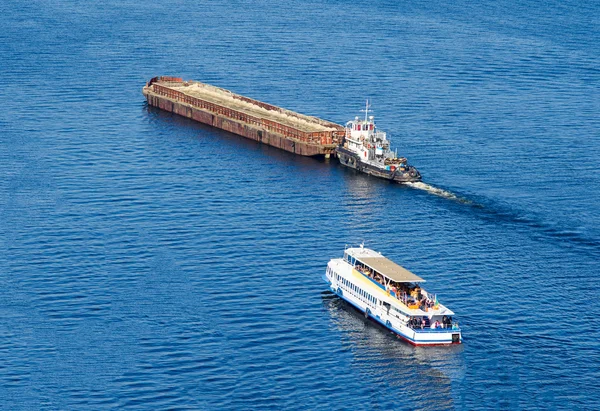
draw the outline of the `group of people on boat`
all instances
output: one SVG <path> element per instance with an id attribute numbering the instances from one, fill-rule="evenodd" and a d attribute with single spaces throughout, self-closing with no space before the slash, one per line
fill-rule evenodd
<path id="1" fill-rule="evenodd" d="M 432 300 L 418 285 L 407 283 L 391 281 L 385 282 L 383 277 L 378 273 L 373 271 L 368 267 L 361 264 L 357 264 L 356 269 L 368 277 L 385 287 L 387 293 L 405 304 L 408 308 L 415 309 L 420 309 L 423 311 L 429 311 L 435 309 L 436 305 L 436 301 Z"/>
<path id="2" fill-rule="evenodd" d="M 438 319 L 432 325 L 430 320 L 426 317 L 410 317 L 407 324 L 410 328 L 417 329 L 425 329 L 429 328 L 438 329 L 443 329 L 452 328 L 453 330 L 458 329 L 458 322 L 452 323 L 452 317 L 447 316 L 443 315 L 441 323 Z"/>

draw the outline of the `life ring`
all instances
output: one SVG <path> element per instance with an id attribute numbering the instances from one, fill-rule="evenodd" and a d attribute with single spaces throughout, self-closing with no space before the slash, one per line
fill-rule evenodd
<path id="1" fill-rule="evenodd" d="M 412 169 L 409 171 L 409 175 L 412 177 L 415 177 L 416 175 L 416 173 L 414 169 Z"/>

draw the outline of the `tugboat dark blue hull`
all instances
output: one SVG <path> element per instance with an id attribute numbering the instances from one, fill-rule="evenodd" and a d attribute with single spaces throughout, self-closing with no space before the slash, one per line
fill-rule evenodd
<path id="1" fill-rule="evenodd" d="M 336 149 L 336 154 L 341 164 L 345 166 L 366 174 L 400 183 L 414 182 L 418 182 L 422 180 L 421 176 L 418 170 L 412 166 L 408 166 L 403 170 L 400 168 L 395 168 L 394 170 L 390 170 L 371 164 L 363 162 L 358 155 L 347 149 L 342 146 L 338 146 Z"/>

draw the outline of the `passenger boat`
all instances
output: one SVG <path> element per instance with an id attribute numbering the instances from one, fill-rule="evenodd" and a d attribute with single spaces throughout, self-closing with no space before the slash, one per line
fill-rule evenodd
<path id="1" fill-rule="evenodd" d="M 420 346 L 461 344 L 462 337 L 458 323 L 453 321 L 454 313 L 438 301 L 437 296 L 427 292 L 420 286 L 425 280 L 378 253 L 361 245 L 359 248 L 346 248 L 343 258 L 332 259 L 328 264 L 324 278 L 333 292 L 370 318 L 379 323 L 413 345 Z"/>
<path id="2" fill-rule="evenodd" d="M 385 132 L 377 130 L 373 116 L 368 116 L 369 104 L 367 100 L 364 121 L 357 117 L 346 124 L 343 142 L 336 149 L 336 154 L 341 164 L 367 174 L 401 183 L 421 181 L 421 175 L 416 168 L 408 164 L 407 159 L 403 157 L 397 157 L 397 153 L 393 152 L 390 147 L 390 143 Z"/>

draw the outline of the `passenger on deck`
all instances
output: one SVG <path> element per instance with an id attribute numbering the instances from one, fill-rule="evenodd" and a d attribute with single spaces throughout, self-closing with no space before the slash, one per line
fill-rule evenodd
<path id="1" fill-rule="evenodd" d="M 440 320 L 436 320 L 435 324 L 434 322 L 434 327 L 435 329 L 439 329 L 443 327 L 441 325 L 439 321 Z"/>

